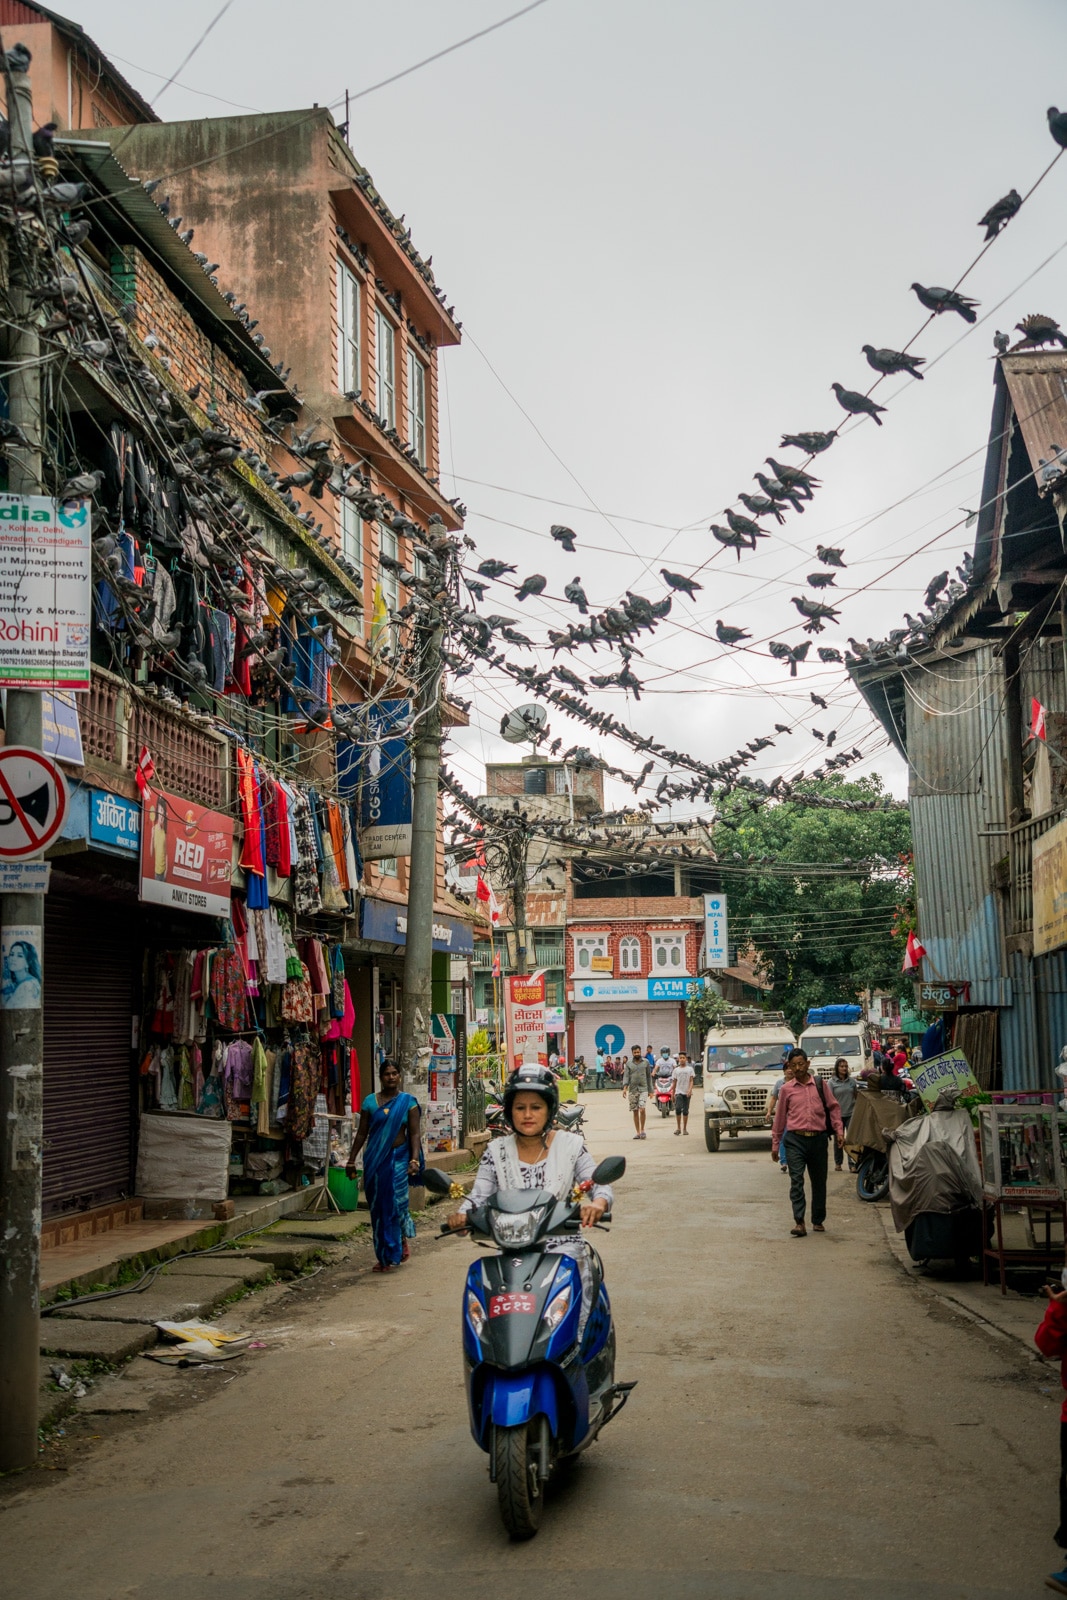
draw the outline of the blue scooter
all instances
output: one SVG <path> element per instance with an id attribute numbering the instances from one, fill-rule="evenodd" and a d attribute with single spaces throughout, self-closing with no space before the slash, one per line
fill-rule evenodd
<path id="1" fill-rule="evenodd" d="M 496 1247 L 497 1255 L 472 1263 L 467 1274 L 463 1306 L 463 1348 L 471 1431 L 477 1445 L 488 1453 L 490 1480 L 496 1483 L 502 1520 L 513 1539 L 529 1539 L 540 1527 L 546 1483 L 557 1465 L 585 1450 L 622 1407 L 636 1384 L 614 1382 L 615 1335 L 600 1257 L 590 1250 L 594 1281 L 593 1306 L 580 1343 L 578 1337 L 582 1290 L 580 1269 L 573 1257 L 546 1252 L 545 1238 L 580 1232 L 580 1205 L 542 1190 L 501 1190 L 467 1216 L 467 1228 L 477 1241 Z M 592 1181 L 606 1185 L 624 1175 L 625 1158 L 609 1156 L 597 1166 Z M 427 1188 L 442 1196 L 451 1193 L 449 1178 L 429 1167 L 424 1175 Z"/>

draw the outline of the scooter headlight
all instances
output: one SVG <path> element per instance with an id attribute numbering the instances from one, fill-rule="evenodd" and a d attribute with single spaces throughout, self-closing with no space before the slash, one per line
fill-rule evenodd
<path id="1" fill-rule="evenodd" d="M 468 1291 L 467 1300 L 467 1312 L 469 1320 L 479 1341 L 483 1339 L 487 1321 L 485 1310 L 477 1296 L 472 1292 Z"/>
<path id="2" fill-rule="evenodd" d="M 541 1206 L 529 1211 L 517 1214 L 493 1212 L 491 1216 L 491 1230 L 497 1243 L 505 1247 L 523 1247 L 532 1243 L 548 1208 Z"/>
<path id="3" fill-rule="evenodd" d="M 548 1305 L 543 1315 L 543 1326 L 553 1333 L 561 1323 L 570 1308 L 572 1297 L 571 1285 L 567 1285 L 556 1295 Z"/>

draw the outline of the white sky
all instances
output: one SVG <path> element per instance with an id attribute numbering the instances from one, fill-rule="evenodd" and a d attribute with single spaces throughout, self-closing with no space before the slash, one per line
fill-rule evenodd
<path id="1" fill-rule="evenodd" d="M 525 602 L 494 584 L 483 609 L 521 614 L 536 634 L 578 615 L 561 601 L 563 583 L 580 573 L 594 607 L 614 602 L 627 587 L 659 599 L 661 565 L 690 574 L 719 549 L 706 530 L 769 455 L 800 460 L 778 446 L 782 431 L 835 427 L 842 417 L 829 385 L 870 386 L 861 344 L 903 346 L 924 316 L 908 284 L 954 284 L 982 241 L 976 218 L 1013 185 L 1024 193 L 1055 153 L 1044 110 L 1067 101 L 1067 10 L 1059 0 L 897 0 L 890 6 L 834 0 L 550 0 L 528 16 L 352 106 L 351 143 L 454 302 L 468 340 L 445 355 L 444 492 L 462 494 L 479 551 L 546 574 L 556 599 Z M 957 316 L 940 317 L 915 348 L 930 360 L 950 351 L 922 383 L 894 378 L 876 396 L 890 407 L 881 429 L 865 421 L 818 459 L 824 489 L 754 554 L 721 553 L 632 665 L 648 688 L 637 706 L 617 692 L 590 697 L 636 728 L 713 761 L 783 721 L 797 727 L 750 770 L 768 776 L 818 764 L 821 747 L 807 730 L 834 728 L 903 794 L 905 775 L 838 667 L 804 669 L 796 680 L 764 650 L 727 653 L 714 639 L 715 618 L 796 644 L 803 637 L 789 596 L 804 593 L 817 542 L 845 548 L 842 619 L 811 645 L 884 635 L 920 602 L 929 576 L 957 563 L 973 532 L 943 532 L 977 501 L 992 397 L 992 333 L 1039 309 L 1067 321 L 1067 160 L 1062 161 L 963 286 L 988 309 L 1007 302 L 972 333 Z M 519 8 L 520 0 L 325 0 L 237 0 L 157 108 L 168 119 L 333 103 Z M 150 100 L 199 35 L 221 1 L 71 0 L 67 9 Z M 476 684 L 472 724 L 450 756 L 464 781 L 477 786 L 481 761 L 508 752 L 495 733 L 502 711 L 525 698 L 515 686 Z M 562 555 L 546 535 L 553 521 L 577 530 L 579 555 Z M 551 728 L 569 744 L 595 740 L 555 711 Z M 583 675 L 617 668 L 601 650 L 593 661 L 560 658 Z M 634 771 L 642 761 L 608 740 L 603 755 Z M 810 704 L 811 688 L 832 703 L 828 713 Z M 1065 252 L 1018 288 L 1061 245 Z"/>

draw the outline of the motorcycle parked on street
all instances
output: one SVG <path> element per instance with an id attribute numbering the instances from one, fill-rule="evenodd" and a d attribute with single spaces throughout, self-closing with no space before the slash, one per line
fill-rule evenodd
<path id="1" fill-rule="evenodd" d="M 567 1132 L 584 1133 L 586 1106 L 575 1103 L 560 1106 L 555 1119 L 555 1125 Z"/>
<path id="2" fill-rule="evenodd" d="M 624 1405 L 635 1384 L 614 1382 L 615 1332 L 600 1257 L 590 1249 L 593 1278 L 592 1308 L 580 1342 L 578 1336 L 582 1296 L 581 1272 L 576 1259 L 544 1249 L 547 1237 L 580 1232 L 580 1199 L 560 1201 L 546 1190 L 498 1190 L 487 1203 L 467 1213 L 467 1228 L 477 1243 L 496 1249 L 496 1254 L 470 1264 L 463 1296 L 462 1342 L 471 1432 L 479 1447 L 488 1453 L 490 1480 L 496 1484 L 502 1521 L 514 1540 L 529 1539 L 540 1527 L 546 1484 L 559 1465 L 583 1452 Z M 624 1175 L 624 1157 L 602 1159 L 593 1174 L 593 1183 L 609 1184 Z M 451 1193 L 449 1178 L 434 1168 L 426 1169 L 425 1185 L 440 1196 Z M 446 1225 L 437 1237 L 450 1236 Z"/>

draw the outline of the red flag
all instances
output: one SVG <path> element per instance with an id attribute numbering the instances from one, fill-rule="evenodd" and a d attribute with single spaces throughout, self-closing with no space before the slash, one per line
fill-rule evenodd
<path id="1" fill-rule="evenodd" d="M 493 958 L 492 971 L 491 975 L 498 978 L 501 974 L 501 958 L 499 952 L 495 952 Z"/>
<path id="2" fill-rule="evenodd" d="M 906 948 L 902 968 L 903 973 L 915 969 L 927 953 L 914 932 L 909 932 L 907 939 Z"/>
<path id="3" fill-rule="evenodd" d="M 488 903 L 490 898 L 490 890 L 488 885 L 479 873 L 476 880 L 476 896 L 479 900 Z"/>
<path id="4" fill-rule="evenodd" d="M 142 745 L 139 754 L 135 774 L 135 778 L 139 792 L 143 796 L 145 792 L 155 775 L 155 769 L 154 762 L 149 752 L 147 745 Z"/>
<path id="5" fill-rule="evenodd" d="M 1031 706 L 1030 738 L 1047 741 L 1046 718 L 1046 709 L 1038 699 L 1032 697 Z"/>
<path id="6" fill-rule="evenodd" d="M 484 878 L 479 873 L 476 883 L 476 897 L 487 905 L 491 924 L 495 925 L 500 921 L 501 913 L 501 908 L 492 888 Z"/>

